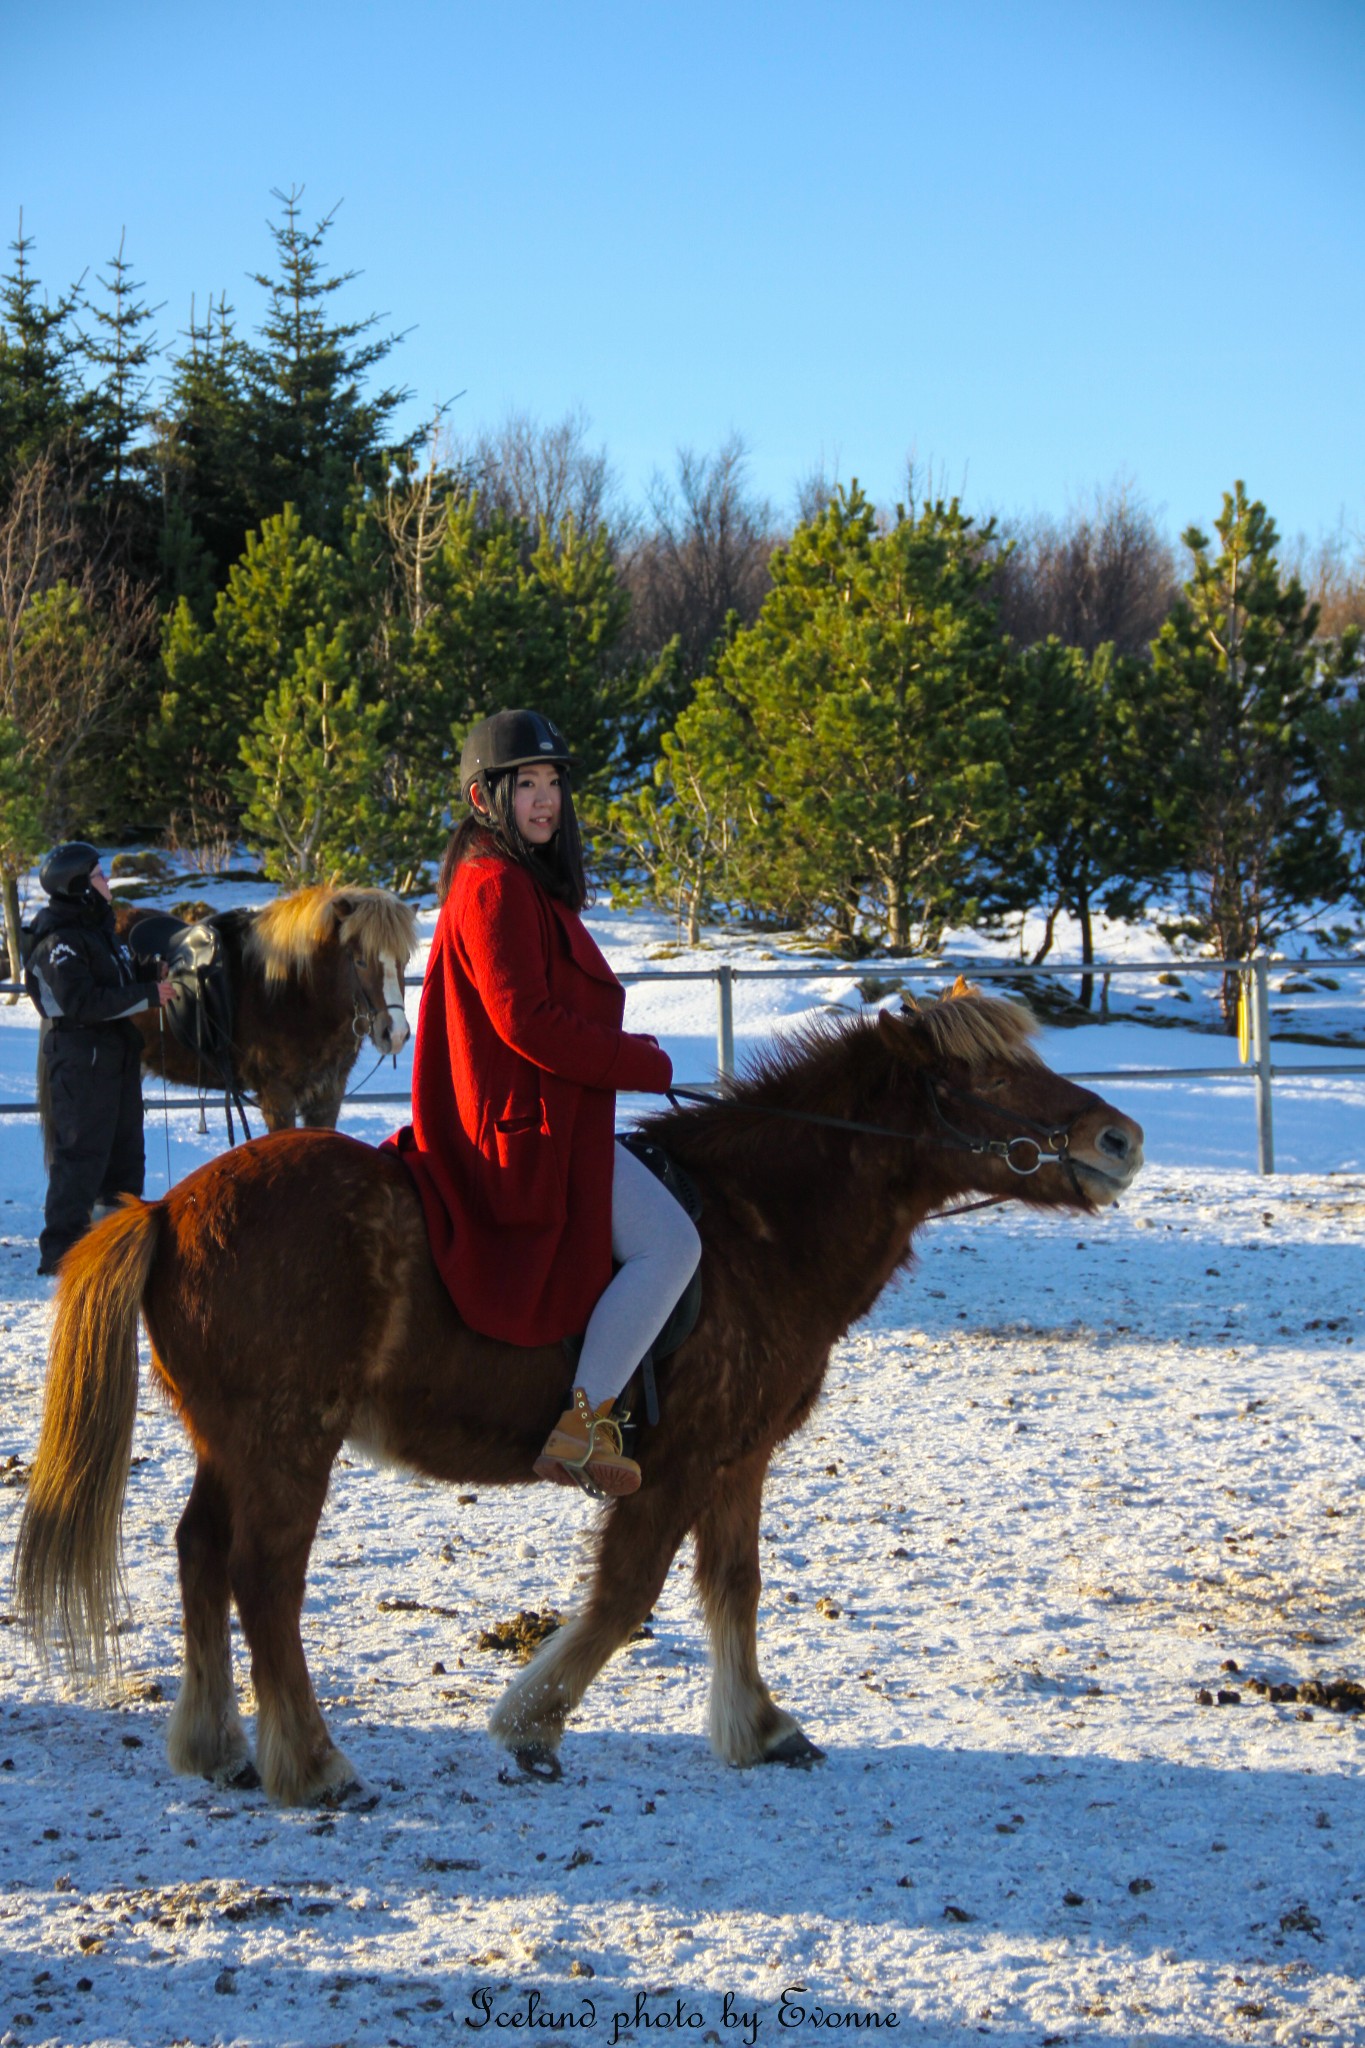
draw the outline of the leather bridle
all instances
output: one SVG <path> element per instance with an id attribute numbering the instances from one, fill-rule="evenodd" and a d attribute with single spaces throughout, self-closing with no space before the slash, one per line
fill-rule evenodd
<path id="1" fill-rule="evenodd" d="M 975 1138 L 952 1123 L 944 1113 L 939 1097 L 940 1085 L 927 1075 L 925 1083 L 931 1106 L 939 1123 L 952 1141 L 951 1148 L 1002 1158 L 1011 1171 L 1028 1178 L 1048 1162 L 1071 1166 L 1069 1150 L 1071 1125 L 1060 1126 L 1044 1124 L 969 1091 L 944 1090 L 954 1101 L 1024 1126 L 1024 1131 L 1012 1137 L 996 1139 Z M 1017 1147 L 1033 1147 L 1032 1163 L 1023 1163 L 1014 1156 Z"/>
<path id="2" fill-rule="evenodd" d="M 1045 1163 L 1064 1166 L 1078 1199 L 1085 1200 L 1070 1152 L 1070 1136 L 1075 1120 L 1065 1126 L 1047 1125 L 969 1091 L 947 1091 L 952 1100 L 1025 1127 L 1024 1131 L 1008 1138 L 993 1139 L 975 1138 L 948 1120 L 939 1098 L 939 1084 L 926 1074 L 925 1082 L 930 1104 L 940 1125 L 951 1139 L 951 1148 L 1002 1158 L 1010 1171 L 1021 1177 L 1032 1177 Z M 1024 1163 L 1015 1156 L 1018 1147 L 1033 1147 L 1032 1163 Z"/>
<path id="3" fill-rule="evenodd" d="M 406 1015 L 404 1006 L 400 1003 L 377 1003 L 372 1000 L 365 988 L 355 954 L 349 956 L 355 994 L 352 1023 L 353 1034 L 358 1041 L 373 1037 L 377 1019 L 381 1016 Z M 402 969 L 398 968 L 400 991 L 403 984 Z"/>

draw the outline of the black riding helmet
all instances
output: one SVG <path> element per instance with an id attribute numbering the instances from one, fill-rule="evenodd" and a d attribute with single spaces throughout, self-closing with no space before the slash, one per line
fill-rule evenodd
<path id="1" fill-rule="evenodd" d="M 531 710 L 513 709 L 495 713 L 472 727 L 463 744 L 460 765 L 460 797 L 468 803 L 471 783 L 522 765 L 543 762 L 569 769 L 574 760 L 558 727 L 544 715 Z"/>
<path id="2" fill-rule="evenodd" d="M 47 855 L 39 870 L 39 883 L 50 898 L 80 900 L 88 887 L 91 874 L 100 863 L 101 855 L 96 847 L 85 840 L 61 843 Z"/>

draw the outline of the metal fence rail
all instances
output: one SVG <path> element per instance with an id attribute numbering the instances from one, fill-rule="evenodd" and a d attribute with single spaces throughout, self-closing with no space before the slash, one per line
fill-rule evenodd
<path id="1" fill-rule="evenodd" d="M 897 981 L 942 981 L 963 972 L 974 981 L 1069 978 L 1108 982 L 1118 977 L 1210 974 L 1243 976 L 1250 1032 L 1243 1062 L 1256 1090 L 1259 1171 L 1274 1173 L 1273 1086 L 1274 1078 L 1365 1074 L 1365 1063 L 1336 1061 L 1308 1066 L 1289 1066 L 1272 1061 L 1269 977 L 1271 970 L 1307 973 L 1312 971 L 1365 972 L 1365 960 L 1350 960 L 1257 956 L 1251 959 L 1034 965 L 1030 963 L 976 963 L 923 965 L 899 962 L 858 962 L 856 972 L 884 972 Z M 738 968 L 731 965 L 671 972 L 643 970 L 621 975 L 623 983 L 687 978 L 715 980 L 717 990 L 717 1070 L 722 1078 L 734 1073 L 733 989 L 736 979 L 806 979 L 854 973 L 854 963 L 831 962 L 795 967 Z M 1239 1078 L 1244 1066 L 1193 1068 L 1132 1067 L 1066 1075 L 1077 1081 L 1160 1080 Z"/>
<path id="2" fill-rule="evenodd" d="M 1134 1067 L 1069 1073 L 1064 1077 L 1079 1082 L 1225 1080 L 1247 1079 L 1255 1086 L 1259 1171 L 1274 1173 L 1273 1084 L 1276 1079 L 1340 1077 L 1365 1074 L 1365 1062 L 1335 1060 L 1311 1064 L 1284 1064 L 1273 1060 L 1270 1024 L 1270 971 L 1365 973 L 1365 960 L 1256 958 L 1251 960 L 1063 963 L 1049 965 L 945 962 L 931 965 L 894 961 L 815 961 L 796 967 L 739 967 L 726 963 L 714 967 L 631 970 L 618 977 L 624 985 L 677 981 L 710 981 L 716 985 L 716 1070 L 721 1081 L 735 1074 L 734 986 L 738 980 L 809 980 L 878 972 L 897 982 L 941 982 L 962 972 L 976 982 L 999 980 L 1081 978 L 1106 982 L 1129 976 L 1237 974 L 1243 977 L 1249 1028 L 1243 1062 L 1202 1067 Z M 222 1095 L 144 1096 L 147 1112 L 223 1109 Z M 375 1091 L 349 1098 L 368 1105 L 407 1105 L 407 1091 Z M 36 1102 L 0 1103 L 0 1116 L 37 1114 Z M 23 992 L 0 984 L 0 994 Z"/>

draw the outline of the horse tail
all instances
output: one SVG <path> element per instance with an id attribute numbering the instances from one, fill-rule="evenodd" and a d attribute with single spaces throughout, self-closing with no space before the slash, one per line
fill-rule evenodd
<path id="1" fill-rule="evenodd" d="M 77 1242 L 64 1258 L 56 1297 L 42 1422 L 15 1553 L 13 1574 L 16 1602 L 29 1630 L 46 1652 L 55 1635 L 77 1672 L 99 1673 L 110 1657 L 118 1664 L 115 1624 L 121 1599 L 120 1522 L 131 1457 L 138 1386 L 137 1326 L 141 1303 L 160 1240 L 158 1206 L 132 1199 Z"/>
<path id="2" fill-rule="evenodd" d="M 45 1017 L 40 1022 L 39 1031 L 36 1082 L 36 1094 L 45 1172 L 50 1175 L 53 1161 L 54 1141 L 52 1125 L 52 1102 L 49 1064 L 45 1055 L 47 1038 L 52 1028 L 50 1020 Z"/>

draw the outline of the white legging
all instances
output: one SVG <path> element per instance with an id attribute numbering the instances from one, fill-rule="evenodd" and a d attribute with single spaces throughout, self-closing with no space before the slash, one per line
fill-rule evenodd
<path id="1" fill-rule="evenodd" d="M 620 1267 L 594 1308 L 587 1326 L 575 1384 L 582 1387 L 594 1409 L 619 1394 L 664 1323 L 699 1263 L 701 1245 L 697 1230 L 680 1205 L 648 1168 L 619 1142 L 615 1144 L 612 1201 L 612 1254 Z"/>

